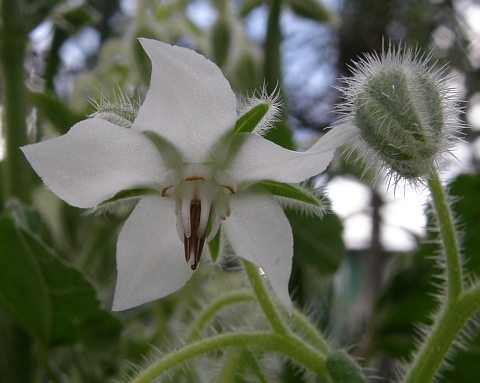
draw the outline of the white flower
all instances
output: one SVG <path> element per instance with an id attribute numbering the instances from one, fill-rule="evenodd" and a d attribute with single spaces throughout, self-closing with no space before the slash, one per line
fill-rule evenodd
<path id="1" fill-rule="evenodd" d="M 290 312 L 292 307 L 287 288 L 293 250 L 292 232 L 288 221 L 274 196 L 256 183 L 266 180 L 288 183 L 298 183 L 323 171 L 330 161 L 336 148 L 357 133 L 356 129 L 331 130 L 307 152 L 301 153 L 287 150 L 253 133 L 233 133 L 237 117 L 235 95 L 217 66 L 193 51 L 152 40 L 139 39 L 152 62 L 152 78 L 147 96 L 130 128 L 115 125 L 105 119 L 93 118 L 77 123 L 66 135 L 22 148 L 29 162 L 50 189 L 69 204 L 81 208 L 94 208 L 118 199 L 134 197 L 140 199 L 124 225 L 117 242 L 117 261 L 118 277 L 112 310 L 124 310 L 167 295 L 181 288 L 191 276 L 201 257 L 204 243 L 214 237 L 220 227 L 236 254 L 262 268 L 266 274 L 274 291 Z M 183 253 L 190 267 L 181 262 Z"/>

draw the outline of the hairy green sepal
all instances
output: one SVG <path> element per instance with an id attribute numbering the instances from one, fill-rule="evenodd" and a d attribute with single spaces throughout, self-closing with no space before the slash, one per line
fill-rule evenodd
<path id="1" fill-rule="evenodd" d="M 102 207 L 109 204 L 120 202 L 123 200 L 127 200 L 139 198 L 151 192 L 151 190 L 149 189 L 132 189 L 130 190 L 123 190 L 115 194 L 115 196 L 109 199 L 104 201 L 97 205 L 97 208 Z"/>
<path id="2" fill-rule="evenodd" d="M 272 181 L 262 181 L 258 184 L 277 197 L 278 197 L 281 203 L 285 207 L 291 207 L 301 211 L 302 212 L 311 213 L 320 216 L 322 216 L 326 208 L 324 201 L 317 191 L 306 188 L 300 185 L 295 185 Z"/>
<path id="3" fill-rule="evenodd" d="M 237 119 L 236 124 L 234 130 L 234 134 L 245 132 L 253 132 L 254 130 L 268 112 L 271 105 L 270 103 L 259 103 L 243 114 Z"/>

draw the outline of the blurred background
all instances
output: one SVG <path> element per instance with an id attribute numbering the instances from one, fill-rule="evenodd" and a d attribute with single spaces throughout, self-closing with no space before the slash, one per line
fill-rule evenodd
<path id="1" fill-rule="evenodd" d="M 2 135 L 0 139 L 0 154 L 2 178 L 0 204 L 4 219 L 0 239 L 0 351 L 0 382 L 101 382 L 124 379 L 139 364 L 145 364 L 144 355 L 155 355 L 178 345 L 195 311 L 223 290 L 236 288 L 244 283 L 235 260 L 200 270 L 184 289 L 164 299 L 124 313 L 109 313 L 115 279 L 115 242 L 126 215 L 83 216 L 81 210 L 67 206 L 44 187 L 17 149 L 21 145 L 57 136 L 94 111 L 91 100 L 100 100 L 101 94 L 114 99 L 121 91 L 141 104 L 149 84 L 150 64 L 136 38 L 147 37 L 193 49 L 214 61 L 229 80 L 240 101 L 265 86 L 272 93 L 278 83 L 285 107 L 282 119 L 267 137 L 286 148 L 302 150 L 309 147 L 338 117 L 333 107 L 341 101 L 338 89 L 352 64 L 366 53 L 379 52 L 390 44 L 401 44 L 431 55 L 432 66 L 447 66 L 454 76 L 450 82 L 465 102 L 463 119 L 470 125 L 444 167 L 443 177 L 450 185 L 468 269 L 473 280 L 480 271 L 480 207 L 477 198 L 480 188 L 480 2 L 473 0 L 136 0 L 61 1 L 55 0 L 0 0 L 1 90 Z M 394 186 L 357 160 L 355 152 L 348 162 L 341 149 L 328 171 L 311 182 L 325 190 L 333 210 L 321 220 L 286 211 L 294 232 L 295 254 L 290 289 L 297 306 L 308 313 L 318 328 L 327 333 L 335 346 L 345 347 L 360 360 L 373 381 L 386 381 L 395 375 L 398 362 L 408 360 L 420 322 L 428 324 L 437 304 L 433 296 L 442 282 L 435 277 L 438 271 L 431 256 L 438 253 L 428 211 L 428 192 L 402 184 Z M 480 360 L 480 337 L 472 326 L 472 340 L 452 358 L 453 369 L 446 369 L 439 382 L 478 382 L 475 361 Z M 271 359 L 273 382 L 315 382 L 313 378 L 288 361 Z M 164 381 L 212 381 L 205 364 L 192 362 L 187 369 L 172 372 Z M 262 326 L 260 319 L 254 322 L 228 311 L 209 331 Z M 247 368 L 239 377 L 239 382 L 255 382 Z M 221 356 L 209 356 L 210 364 L 221 363 Z M 46 286 L 40 296 L 35 278 Z M 54 288 L 70 292 L 61 299 Z M 31 262 L 37 276 L 24 263 Z"/>

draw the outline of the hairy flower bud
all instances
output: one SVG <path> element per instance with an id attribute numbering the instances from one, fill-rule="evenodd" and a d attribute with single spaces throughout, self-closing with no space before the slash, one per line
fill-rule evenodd
<path id="1" fill-rule="evenodd" d="M 353 77 L 345 79 L 348 87 L 341 90 L 347 101 L 338 108 L 345 116 L 340 123 L 358 126 L 360 133 L 360 141 L 367 145 L 369 153 L 377 157 L 395 181 L 403 178 L 412 181 L 420 180 L 429 175 L 431 167 L 438 164 L 444 153 L 452 149 L 456 130 L 463 125 L 457 120 L 460 110 L 453 99 L 454 91 L 446 85 L 448 78 L 443 78 L 444 70 L 434 71 L 427 66 L 429 57 L 423 57 L 410 50 L 395 49 L 391 47 L 381 55 L 368 56 L 355 65 L 352 71 Z"/>

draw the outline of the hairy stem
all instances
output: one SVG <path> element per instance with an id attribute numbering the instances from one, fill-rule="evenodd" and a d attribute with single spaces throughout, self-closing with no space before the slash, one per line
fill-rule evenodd
<path id="1" fill-rule="evenodd" d="M 321 355 L 312 347 L 305 344 L 301 339 L 294 336 L 285 336 L 275 333 L 260 331 L 228 333 L 204 339 L 189 344 L 166 355 L 139 373 L 130 383 L 147 383 L 154 379 L 173 366 L 183 362 L 195 356 L 203 354 L 207 352 L 227 347 L 253 347 L 267 351 L 272 351 L 279 352 L 309 368 L 317 374 L 322 375 L 326 373 L 325 358 Z"/>
<path id="2" fill-rule="evenodd" d="M 480 301 L 480 290 L 470 289 L 467 294 L 464 294 L 462 269 L 457 237 L 449 204 L 437 170 L 433 169 L 428 181 L 436 214 L 445 257 L 446 275 L 446 299 L 430 331 L 426 337 L 403 381 L 405 383 L 429 383 L 444 360 L 453 343 L 467 321 L 479 307 Z"/>
<path id="3" fill-rule="evenodd" d="M 223 308 L 232 304 L 254 300 L 254 297 L 250 290 L 241 290 L 230 292 L 219 297 L 213 301 L 198 314 L 190 326 L 189 330 L 186 337 L 186 341 L 189 342 L 198 339 L 202 330 L 212 317 Z"/>
<path id="4" fill-rule="evenodd" d="M 446 261 L 447 291 L 446 290 L 447 301 L 451 300 L 456 301 L 463 292 L 463 282 L 461 261 L 460 256 L 457 237 L 449 204 L 437 170 L 433 169 L 428 180 L 428 184 L 431 192 L 433 203 L 437 216 L 438 223 Z"/>
<path id="5" fill-rule="evenodd" d="M 325 355 L 328 355 L 331 351 L 329 346 L 326 340 L 322 336 L 314 325 L 298 310 L 294 310 L 292 316 L 292 320 L 295 326 L 305 339 L 309 341 L 315 347 Z"/>
<path id="6" fill-rule="evenodd" d="M 291 333 L 291 332 L 275 308 L 266 288 L 262 277 L 260 276 L 258 267 L 251 263 L 244 260 L 243 262 L 246 273 L 259 303 L 273 330 L 278 334 L 287 335 Z"/>

